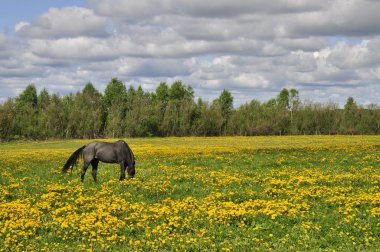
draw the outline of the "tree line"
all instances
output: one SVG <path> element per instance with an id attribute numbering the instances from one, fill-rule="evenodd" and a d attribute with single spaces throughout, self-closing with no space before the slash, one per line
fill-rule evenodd
<path id="1" fill-rule="evenodd" d="M 207 136 L 240 135 L 246 136 L 257 135 L 340 134 L 380 134 L 380 107 L 374 104 L 364 107 L 358 105 L 352 97 L 348 98 L 344 108 L 340 108 L 337 104 L 331 102 L 327 103 L 304 102 L 300 100 L 299 91 L 295 89 L 282 89 L 276 98 L 263 102 L 254 99 L 234 109 L 233 104 L 233 97 L 228 90 L 223 90 L 218 98 L 210 102 L 200 98 L 195 101 L 193 88 L 178 81 L 169 85 L 163 81 L 153 92 L 145 92 L 140 85 L 137 89 L 132 86 L 128 88 L 118 78 L 113 78 L 108 84 L 103 94 L 96 89 L 92 83 L 88 83 L 82 91 L 64 96 L 56 94 L 49 94 L 48 90 L 44 89 L 38 93 L 35 86 L 31 83 L 17 98 L 10 98 L 0 105 L 0 141 L 24 139 L 75 138 L 123 137 L 170 136 Z"/>

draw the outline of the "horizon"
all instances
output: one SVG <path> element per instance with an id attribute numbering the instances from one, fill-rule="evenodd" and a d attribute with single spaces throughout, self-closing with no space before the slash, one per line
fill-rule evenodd
<path id="1" fill-rule="evenodd" d="M 324 101 L 326 102 L 319 101 L 315 101 L 308 99 L 303 99 L 302 93 L 298 93 L 298 96 L 300 103 L 306 106 L 311 105 L 336 105 L 340 109 L 344 109 L 344 107 L 347 103 L 350 98 L 352 98 L 356 105 L 364 109 L 370 106 L 380 106 L 380 103 L 360 104 L 354 96 L 347 97 L 345 103 L 342 105 L 332 100 Z M 50 96 L 54 95 L 58 95 L 61 99 L 67 96 L 74 96 L 79 93 L 83 92 L 84 88 L 90 83 L 101 96 L 104 96 L 104 90 L 102 91 L 98 90 L 90 81 L 80 89 L 74 92 L 69 92 L 64 94 L 59 92 L 55 93 L 44 87 L 38 87 L 33 83 L 32 83 L 25 87 L 24 92 L 27 87 L 31 85 L 35 87 L 37 96 L 39 96 L 43 90 L 46 90 Z M 279 96 L 281 91 L 284 89 L 291 90 L 288 88 L 282 88 L 276 95 L 265 100 L 254 99 L 248 100 L 238 106 L 233 105 L 233 109 L 239 110 L 241 106 L 246 105 L 254 101 L 259 101 L 262 106 L 272 100 L 277 100 Z M 235 98 L 228 88 L 222 90 L 216 95 L 215 99 L 209 100 L 205 99 L 201 97 L 196 97 L 194 94 L 193 101 L 196 102 L 199 98 L 204 102 L 212 103 L 220 97 L 221 93 L 225 90 L 231 94 L 233 99 Z M 155 94 L 156 90 L 145 90 L 141 85 L 137 86 L 132 85 L 128 86 L 123 83 L 127 92 L 129 88 L 134 88 L 136 91 L 140 86 L 144 92 L 151 94 Z M 17 99 L 22 92 L 18 96 L 12 97 L 8 97 L 6 101 L 0 101 L 0 105 L 5 104 L 3 103 L 12 99 Z M 181 80 L 177 80 L 185 86 L 189 86 L 194 89 L 192 86 L 182 82 Z M 170 88 L 174 83 L 164 83 Z M 109 84 L 115 77 L 110 80 Z M 121 80 L 115 78 L 119 81 Z"/>

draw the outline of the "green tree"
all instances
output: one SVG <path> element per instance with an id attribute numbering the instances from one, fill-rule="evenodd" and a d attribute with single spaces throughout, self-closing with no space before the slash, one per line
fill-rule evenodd
<path id="1" fill-rule="evenodd" d="M 78 92 L 73 98 L 72 103 L 69 108 L 69 128 L 72 135 L 77 138 L 95 138 L 100 135 L 101 131 L 102 121 L 103 116 L 102 113 L 102 99 L 101 95 L 94 87 L 92 83 L 88 83 L 81 92 Z"/>
<path id="2" fill-rule="evenodd" d="M 234 123 L 234 128 L 233 132 L 238 135 L 242 135 L 247 136 L 268 134 L 268 125 L 267 120 L 269 119 L 265 117 L 264 112 L 265 109 L 258 100 L 252 100 L 252 102 L 241 105 L 234 115 L 234 117 L 230 120 Z"/>
<path id="3" fill-rule="evenodd" d="M 218 104 L 220 108 L 222 115 L 223 118 L 222 129 L 223 132 L 219 132 L 222 134 L 225 134 L 227 130 L 227 126 L 233 110 L 233 98 L 231 94 L 228 90 L 224 89 L 221 93 L 219 97 L 213 102 Z"/>
<path id="4" fill-rule="evenodd" d="M 358 123 L 360 119 L 360 113 L 359 108 L 355 101 L 353 97 L 349 97 L 344 107 L 343 117 L 343 121 L 342 125 L 344 133 L 353 134 L 357 133 L 356 129 Z"/>
<path id="5" fill-rule="evenodd" d="M 370 104 L 365 108 L 361 108 L 360 111 L 360 119 L 357 125 L 357 132 L 359 132 L 362 134 L 378 134 L 379 131 L 380 121 L 379 107 L 375 104 Z"/>
<path id="6" fill-rule="evenodd" d="M 193 128 L 194 132 L 199 136 L 216 136 L 221 134 L 223 123 L 223 119 L 222 110 L 220 104 L 216 103 L 210 104 L 206 102 L 201 99 L 199 99 L 195 109 L 194 109 L 196 117 L 195 118 Z"/>
<path id="7" fill-rule="evenodd" d="M 156 89 L 155 92 L 154 104 L 155 108 L 155 115 L 157 127 L 156 131 L 157 135 L 162 136 L 166 135 L 165 134 L 165 133 L 162 126 L 166 109 L 169 101 L 169 88 L 166 82 L 161 82 Z"/>
<path id="8" fill-rule="evenodd" d="M 50 122 L 47 116 L 47 115 L 46 111 L 49 106 L 50 102 L 50 96 L 47 90 L 44 88 L 40 93 L 38 97 L 37 98 L 38 118 L 38 130 L 39 134 L 38 138 L 48 138 L 50 134 L 49 131 L 49 124 Z"/>
<path id="9" fill-rule="evenodd" d="M 190 134 L 194 108 L 194 92 L 191 86 L 182 84 L 182 81 L 175 81 L 171 86 L 168 93 L 169 97 L 168 103 L 166 107 L 162 122 L 159 126 L 160 132 L 167 136 L 172 135 L 177 136 L 181 136 Z"/>
<path id="10" fill-rule="evenodd" d="M 34 84 L 29 84 L 25 89 L 18 97 L 16 100 L 18 106 L 23 106 L 25 105 L 31 107 L 36 108 L 37 106 L 38 101 L 36 87 L 35 88 Z"/>
<path id="11" fill-rule="evenodd" d="M 285 88 L 283 88 L 280 92 L 278 96 L 277 95 L 277 100 L 278 108 L 284 110 L 288 110 L 290 106 L 290 97 L 289 90 Z"/>
<path id="12" fill-rule="evenodd" d="M 76 95 L 75 100 L 76 111 L 79 115 L 80 120 L 78 127 L 78 133 L 81 137 L 90 138 L 95 138 L 101 135 L 102 129 L 103 108 L 102 105 L 102 96 L 92 83 L 88 83 L 84 88 L 82 92 Z"/>
<path id="13" fill-rule="evenodd" d="M 291 121 L 290 112 L 289 114 L 290 106 L 290 94 L 288 89 L 284 88 L 283 88 L 277 97 L 277 106 L 276 125 L 277 129 L 280 135 L 284 134 L 289 132 Z"/>
<path id="14" fill-rule="evenodd" d="M 131 109 L 129 109 L 126 115 L 126 134 L 133 137 L 140 136 L 152 136 L 157 130 L 157 124 L 155 115 L 154 111 L 153 100 L 152 94 L 144 91 L 140 85 L 136 91 L 130 88 L 128 92 L 128 103 L 131 102 Z"/>
<path id="15" fill-rule="evenodd" d="M 302 113 L 300 113 L 299 119 L 300 131 L 302 134 L 307 135 L 314 134 L 315 132 L 316 126 L 316 122 L 314 116 L 313 104 L 311 103 L 304 103 L 302 107 Z"/>
<path id="16" fill-rule="evenodd" d="M 14 136 L 15 134 L 14 129 L 16 113 L 16 104 L 14 100 L 12 99 L 8 99 L 4 104 L 0 105 L 0 140 L 3 140 L 7 141 L 11 140 Z"/>
<path id="17" fill-rule="evenodd" d="M 143 91 L 140 85 L 136 90 L 132 85 L 127 91 L 125 86 L 118 78 L 114 78 L 107 84 L 103 97 L 90 82 L 82 90 L 75 95 L 71 94 L 61 97 L 56 94 L 50 95 L 46 89 L 41 90 L 38 96 L 35 86 L 31 83 L 16 99 L 9 99 L 0 106 L 0 140 L 51 138 L 93 138 L 105 135 L 114 137 L 125 136 L 178 136 L 195 135 L 204 136 L 227 135 L 317 134 L 380 134 L 380 109 L 378 105 L 374 104 L 364 107 L 358 105 L 353 98 L 349 96 L 343 110 L 333 103 L 323 103 L 301 102 L 298 90 L 283 88 L 275 98 L 262 103 L 256 100 L 242 105 L 237 109 L 233 109 L 233 97 L 229 91 L 223 90 L 218 98 L 211 103 L 200 99 L 195 104 L 194 99 L 194 92 L 191 86 L 185 85 L 180 81 L 176 81 L 169 87 L 165 82 L 161 82 L 153 93 Z"/>
<path id="18" fill-rule="evenodd" d="M 156 99 L 162 103 L 160 104 L 164 107 L 165 107 L 169 100 L 169 88 L 166 83 L 167 82 L 161 82 L 158 86 L 155 91 L 156 95 Z"/>
<path id="19" fill-rule="evenodd" d="M 77 121 L 75 110 L 76 109 L 75 102 L 75 96 L 71 93 L 62 98 L 62 105 L 63 111 L 64 111 L 67 118 L 67 123 L 64 135 L 65 135 L 65 138 L 78 138 L 77 134 L 76 119 Z"/>
<path id="20" fill-rule="evenodd" d="M 63 100 L 57 94 L 53 94 L 50 99 L 50 102 L 44 113 L 46 117 L 47 122 L 47 137 L 61 138 L 70 137 L 74 137 L 68 134 L 69 118 L 69 113 L 70 113 L 69 109 L 72 105 L 72 100 L 67 97 L 71 96 L 66 96 Z"/>
<path id="21" fill-rule="evenodd" d="M 50 103 L 50 96 L 46 88 L 42 89 L 42 90 L 37 98 L 37 103 L 39 111 L 43 112 L 43 110 L 44 112 L 49 105 Z"/>
<path id="22" fill-rule="evenodd" d="M 193 99 L 194 95 L 194 93 L 193 88 L 189 85 L 185 85 L 180 81 L 175 81 L 171 86 L 168 93 L 169 97 L 169 100 L 179 102 L 182 100 L 186 100 Z"/>
<path id="23" fill-rule="evenodd" d="M 290 119 L 290 133 L 293 134 L 298 134 L 297 119 L 298 112 L 300 104 L 299 91 L 295 89 L 291 89 L 290 92 L 289 97 L 289 101 Z"/>
<path id="24" fill-rule="evenodd" d="M 27 138 L 32 139 L 38 138 L 39 133 L 38 130 L 38 125 L 37 94 L 36 88 L 33 84 L 29 84 L 26 88 L 16 99 L 16 116 L 15 123 L 16 133 L 19 137 L 23 137 Z"/>
<path id="25" fill-rule="evenodd" d="M 280 136 L 283 132 L 283 128 L 281 124 L 281 120 L 283 119 L 283 113 L 284 113 L 283 109 L 279 109 L 278 102 L 276 99 L 271 99 L 262 105 L 262 114 L 261 112 L 262 117 L 261 129 L 263 135 L 269 135 L 280 134 Z"/>
<path id="26" fill-rule="evenodd" d="M 113 78 L 108 84 L 105 90 L 103 98 L 103 104 L 105 111 L 105 131 L 108 136 L 115 137 L 119 137 L 124 135 L 125 125 L 125 118 L 127 109 L 126 92 L 126 88 L 124 84 L 119 80 L 117 78 Z"/>

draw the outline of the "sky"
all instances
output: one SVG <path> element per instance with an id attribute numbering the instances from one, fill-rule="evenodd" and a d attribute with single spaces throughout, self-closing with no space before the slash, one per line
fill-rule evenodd
<path id="1" fill-rule="evenodd" d="M 15 97 L 33 82 L 39 91 L 45 88 L 51 93 L 63 95 L 80 91 L 89 81 L 102 93 L 110 80 L 115 77 L 123 81 L 127 87 L 141 85 L 145 91 L 154 91 L 160 82 L 172 83 L 178 80 L 193 87 L 196 97 L 211 101 L 219 96 L 224 88 L 232 92 L 235 108 L 254 99 L 264 102 L 276 97 L 282 88 L 295 88 L 299 90 L 301 100 L 313 102 L 345 104 L 348 97 L 352 96 L 358 104 L 365 106 L 373 103 L 380 104 L 380 0 L 275 0 L 271 1 L 253 0 L 161 0 L 84 0 L 80 1 L 50 0 L 33 1 L 21 0 L 6 0 L 0 2 L 0 103 L 11 97 Z"/>

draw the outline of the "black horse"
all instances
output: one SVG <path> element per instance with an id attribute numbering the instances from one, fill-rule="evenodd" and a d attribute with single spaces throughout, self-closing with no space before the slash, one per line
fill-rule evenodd
<path id="1" fill-rule="evenodd" d="M 83 158 L 84 162 L 81 174 L 81 181 L 83 182 L 85 174 L 87 169 L 90 164 L 92 165 L 92 175 L 95 182 L 96 180 L 98 163 L 101 161 L 107 163 L 116 163 L 120 165 L 120 180 L 125 180 L 125 171 L 127 167 L 129 178 L 133 178 L 135 174 L 135 159 L 132 151 L 128 145 L 125 141 L 120 140 L 114 143 L 102 142 L 93 142 L 83 146 L 77 150 L 71 155 L 62 169 L 62 173 L 66 173 L 71 166 L 71 172 L 80 155 L 83 154 Z"/>

